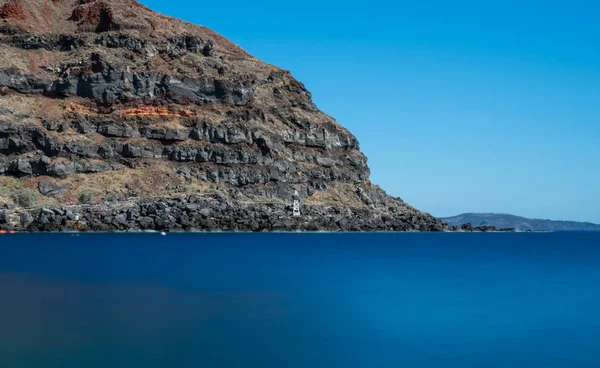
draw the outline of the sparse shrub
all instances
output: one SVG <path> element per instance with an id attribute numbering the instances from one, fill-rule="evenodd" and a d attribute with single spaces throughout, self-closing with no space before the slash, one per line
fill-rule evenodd
<path id="1" fill-rule="evenodd" d="M 35 190 L 24 188 L 26 189 L 16 189 L 12 194 L 12 198 L 14 202 L 20 206 L 25 207 L 33 207 L 38 203 L 40 194 Z"/>
<path id="2" fill-rule="evenodd" d="M 200 186 L 195 184 L 192 184 L 184 186 L 184 191 L 187 193 L 198 193 L 203 191 L 203 188 Z"/>
<path id="3" fill-rule="evenodd" d="M 112 192 L 110 193 L 108 193 L 104 198 L 105 201 L 108 202 L 113 202 L 117 201 L 118 198 L 116 194 Z"/>
<path id="4" fill-rule="evenodd" d="M 16 189 L 20 188 L 21 184 L 19 180 L 15 178 L 11 177 L 0 177 L 0 195 L 11 195 Z"/>
<path id="5" fill-rule="evenodd" d="M 213 194 L 221 196 L 226 197 L 226 194 L 222 191 L 218 189 L 213 188 L 209 188 L 204 191 L 205 194 Z"/>
<path id="6" fill-rule="evenodd" d="M 272 198 L 271 197 L 270 202 L 275 204 L 286 205 L 286 202 L 283 200 L 279 198 Z"/>

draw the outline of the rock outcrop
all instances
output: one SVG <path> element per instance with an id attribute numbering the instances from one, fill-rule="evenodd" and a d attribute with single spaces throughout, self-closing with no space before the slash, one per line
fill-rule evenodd
<path id="1" fill-rule="evenodd" d="M 83 230 L 175 229 L 222 230 L 399 230 L 440 231 L 449 229 L 443 222 L 417 210 L 370 183 L 366 157 L 360 151 L 357 138 L 314 105 L 309 91 L 288 72 L 258 60 L 211 30 L 155 13 L 133 0 L 0 0 L 0 185 L 0 207 L 0 228 L 35 231 L 66 230 L 73 226 L 74 215 L 81 215 L 76 225 Z M 302 218 L 292 218 L 291 199 L 297 190 L 303 210 Z"/>
<path id="2" fill-rule="evenodd" d="M 495 226 L 485 226 L 487 225 L 478 226 L 474 227 L 471 223 L 467 223 L 460 225 L 460 227 L 456 225 L 451 227 L 452 230 L 467 232 L 496 232 L 496 229 L 497 230 Z"/>

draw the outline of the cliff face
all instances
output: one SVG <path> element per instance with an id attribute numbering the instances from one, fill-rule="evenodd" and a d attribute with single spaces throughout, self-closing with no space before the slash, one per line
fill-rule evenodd
<path id="1" fill-rule="evenodd" d="M 78 217 L 78 225 L 90 230 L 161 229 L 286 230 L 300 229 L 347 230 L 444 230 L 442 222 L 391 197 L 370 183 L 366 157 L 360 152 L 357 138 L 312 104 L 310 93 L 286 71 L 257 60 L 236 45 L 207 29 L 156 13 L 133 0 L 0 0 L 0 207 L 0 229 L 67 230 Z M 303 217 L 292 218 L 290 204 L 296 190 L 302 203 Z"/>

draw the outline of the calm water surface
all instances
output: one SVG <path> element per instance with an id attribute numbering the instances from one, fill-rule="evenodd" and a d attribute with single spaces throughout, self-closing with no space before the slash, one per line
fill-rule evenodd
<path id="1" fill-rule="evenodd" d="M 600 367 L 600 233 L 549 233 L 545 234 L 251 234 L 112 235 L 0 235 L 0 367 L 329 367 Z"/>

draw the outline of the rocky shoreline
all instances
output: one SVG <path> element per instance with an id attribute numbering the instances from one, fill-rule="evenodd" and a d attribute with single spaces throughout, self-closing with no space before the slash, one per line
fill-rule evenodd
<path id="1" fill-rule="evenodd" d="M 382 213 L 373 210 L 327 206 L 308 203 L 302 204 L 302 214 L 298 217 L 293 216 L 291 203 L 265 202 L 251 202 L 229 199 L 217 194 L 207 195 L 178 195 L 169 197 L 149 198 L 134 198 L 124 201 L 86 205 L 59 206 L 52 208 L 20 209 L 8 209 L 0 210 L 0 231 L 31 232 L 135 232 L 161 231 L 182 232 L 318 232 L 497 232 L 495 226 L 480 226 L 474 227 L 469 224 L 458 226 L 450 226 L 433 217 L 428 218 L 400 213 Z"/>
<path id="2" fill-rule="evenodd" d="M 223 197 L 217 194 L 207 195 L 181 195 L 157 198 L 135 198 L 125 201 L 88 205 L 59 206 L 54 208 L 22 209 L 10 209 L 0 210 L 0 229 L 10 231 L 49 232 L 80 231 L 87 232 L 126 231 L 246 231 L 250 232 L 273 231 L 420 231 L 446 231 L 453 230 L 438 219 L 403 213 L 382 213 L 374 210 L 328 206 L 313 204 L 303 204 L 301 217 L 293 217 L 291 203 L 287 204 L 274 202 L 270 203 L 246 202 Z"/>

